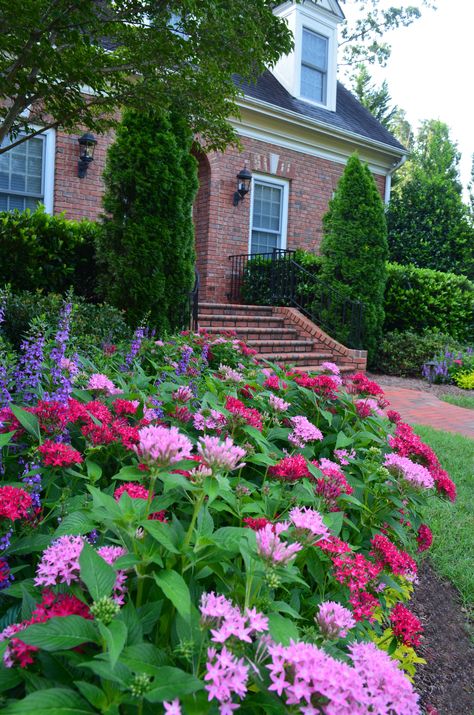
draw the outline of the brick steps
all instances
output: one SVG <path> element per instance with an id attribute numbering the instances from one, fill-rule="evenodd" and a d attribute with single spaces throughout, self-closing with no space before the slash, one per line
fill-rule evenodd
<path id="1" fill-rule="evenodd" d="M 284 307 L 244 305 L 225 303 L 199 303 L 199 328 L 205 330 L 212 335 L 218 335 L 229 331 L 238 339 L 243 341 L 250 347 L 256 350 L 260 359 L 292 366 L 301 371 L 316 371 L 323 361 L 335 362 L 343 372 L 364 371 L 366 366 L 366 355 L 365 351 L 351 350 L 337 342 L 295 309 Z"/>

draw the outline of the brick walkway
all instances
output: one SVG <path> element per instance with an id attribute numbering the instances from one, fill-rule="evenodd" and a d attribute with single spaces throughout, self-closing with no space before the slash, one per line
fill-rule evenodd
<path id="1" fill-rule="evenodd" d="M 459 433 L 474 439 L 474 410 L 459 407 L 439 400 L 435 395 L 428 392 L 401 388 L 394 388 L 384 387 L 385 396 L 390 402 L 390 409 L 398 411 L 405 422 L 427 425 L 440 430 Z"/>

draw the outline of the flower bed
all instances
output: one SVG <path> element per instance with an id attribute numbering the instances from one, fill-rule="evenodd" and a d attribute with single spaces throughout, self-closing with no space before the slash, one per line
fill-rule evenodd
<path id="1" fill-rule="evenodd" d="M 131 350 L 115 346 L 90 356 L 68 355 L 68 313 L 65 309 L 55 343 L 27 347 L 32 357 L 3 364 L 3 408 L 0 414 L 3 476 L 0 491 L 0 580 L 1 584 L 0 685 L 5 713 L 47 712 L 158 713 L 319 713 L 349 715 L 368 713 L 414 714 L 421 712 L 411 682 L 423 627 L 406 606 L 416 578 L 415 554 L 429 548 L 432 533 L 419 517 L 423 505 L 436 495 L 455 499 L 455 487 L 433 453 L 393 411 L 385 418 L 383 390 L 361 374 L 343 381 L 335 365 L 327 363 L 319 376 L 255 364 L 251 351 L 230 336 L 182 335 L 163 344 L 137 331 Z"/>
<path id="2" fill-rule="evenodd" d="M 456 351 L 447 350 L 435 356 L 433 360 L 423 366 L 423 377 L 432 383 L 451 383 L 462 389 L 474 389 L 474 348 L 469 347 L 464 350 Z"/>

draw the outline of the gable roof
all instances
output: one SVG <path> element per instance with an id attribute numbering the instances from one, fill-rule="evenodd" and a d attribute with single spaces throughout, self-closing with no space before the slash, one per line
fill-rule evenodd
<path id="1" fill-rule="evenodd" d="M 314 105 L 292 96 L 275 77 L 270 71 L 266 70 L 254 83 L 247 83 L 237 77 L 236 82 L 246 97 L 252 98 L 317 121 L 340 130 L 349 132 L 370 140 L 376 141 L 406 153 L 406 149 L 402 145 L 339 81 L 337 85 L 337 100 L 335 112 Z"/>

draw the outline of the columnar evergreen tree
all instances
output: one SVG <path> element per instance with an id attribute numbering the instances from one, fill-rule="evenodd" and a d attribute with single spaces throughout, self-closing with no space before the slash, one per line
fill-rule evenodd
<path id="1" fill-rule="evenodd" d="M 394 187 L 387 216 L 389 235 L 390 259 L 401 263 L 410 263 L 420 267 L 462 274 L 472 279 L 474 275 L 474 230 L 469 217 L 469 209 L 463 202 L 458 168 L 460 156 L 455 143 L 451 139 L 447 125 L 437 120 L 428 120 L 423 123 L 418 133 L 413 151 L 400 173 L 399 179 Z"/>
<path id="2" fill-rule="evenodd" d="M 97 252 L 103 267 L 103 291 L 106 299 L 116 306 L 125 310 L 128 322 L 136 326 L 149 313 L 149 323 L 160 331 L 180 328 L 188 292 L 192 289 L 194 278 L 194 230 L 192 220 L 192 206 L 197 187 L 197 162 L 191 154 L 192 135 L 184 120 L 173 114 L 148 111 L 137 112 L 133 110 L 125 113 L 114 144 L 110 147 L 104 176 L 106 188 L 103 205 L 109 216 L 105 217 L 104 231 L 98 241 Z"/>
<path id="3" fill-rule="evenodd" d="M 386 279 L 386 262 L 388 255 L 386 222 L 383 204 L 374 179 L 368 167 L 361 162 L 357 155 L 353 155 L 348 161 L 333 198 L 330 202 L 328 211 L 323 220 L 324 234 L 322 245 L 323 264 L 322 271 L 322 280 L 340 295 L 363 302 L 365 306 L 363 317 L 363 344 L 369 353 L 369 361 L 374 358 L 381 337 L 384 318 L 383 302 Z M 343 326 L 338 337 L 344 338 Z"/>

